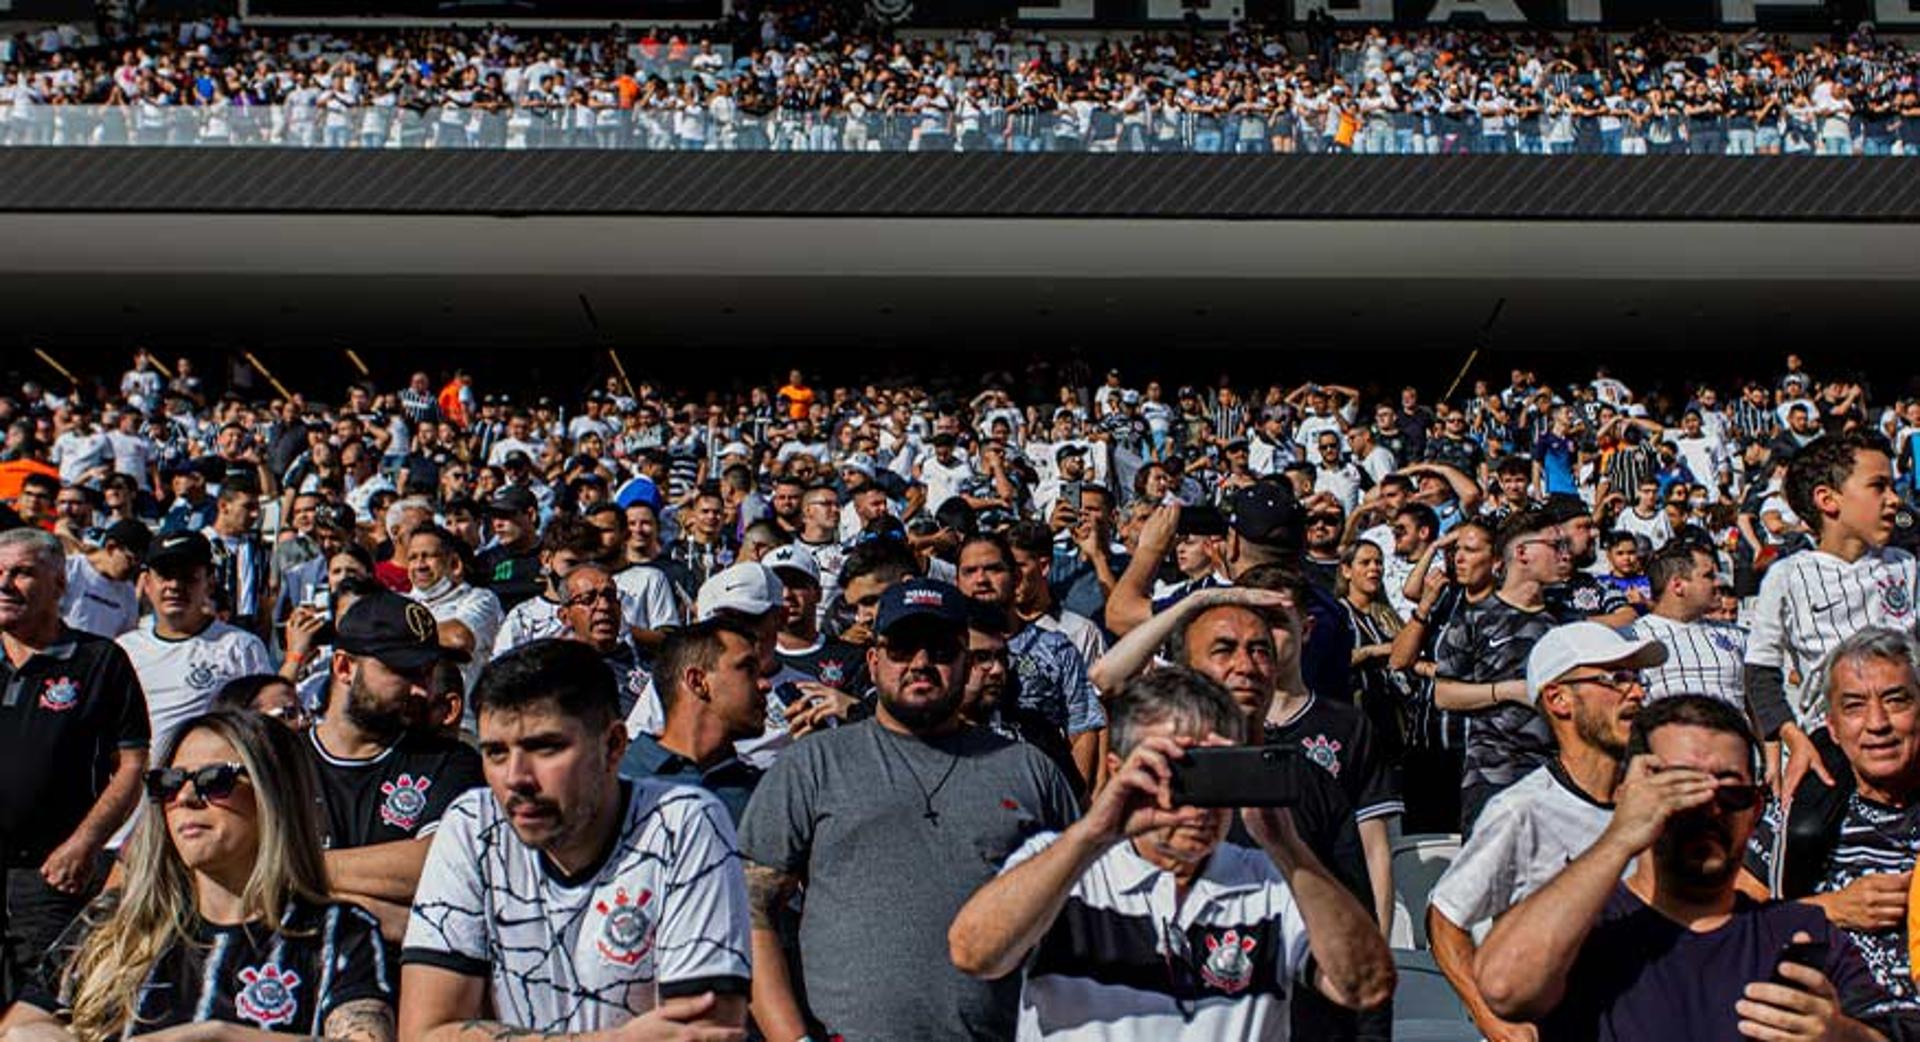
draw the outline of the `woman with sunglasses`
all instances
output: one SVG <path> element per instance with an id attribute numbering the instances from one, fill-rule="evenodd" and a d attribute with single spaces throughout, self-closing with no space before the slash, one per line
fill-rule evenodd
<path id="1" fill-rule="evenodd" d="M 314 786 L 292 731 L 256 713 L 218 709 L 184 723 L 171 750 L 145 778 L 149 812 L 142 815 L 125 852 L 125 887 L 104 894 L 70 929 L 48 961 L 48 979 L 31 982 L 0 1023 L 10 1042 L 99 1042 L 131 1036 L 162 1042 L 261 1042 L 272 1037 L 321 1037 L 349 1042 L 393 1042 L 396 968 L 388 964 L 373 916 L 354 906 L 329 902 Z"/>

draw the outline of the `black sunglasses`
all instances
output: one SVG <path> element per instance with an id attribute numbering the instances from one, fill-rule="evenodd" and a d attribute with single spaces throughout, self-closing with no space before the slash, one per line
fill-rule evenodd
<path id="1" fill-rule="evenodd" d="M 958 634 L 909 634 L 883 637 L 879 643 L 883 652 L 892 662 L 904 664 L 911 661 L 923 649 L 934 663 L 944 665 L 954 663 L 966 649 Z"/>
<path id="2" fill-rule="evenodd" d="M 1724 783 L 1715 789 L 1714 800 L 1723 812 L 1736 813 L 1748 810 L 1755 806 L 1763 797 L 1766 787 L 1760 784 Z"/>
<path id="3" fill-rule="evenodd" d="M 236 763 L 225 763 L 206 766 L 192 771 L 180 768 L 157 768 L 148 770 L 143 777 L 148 798 L 162 804 L 169 804 L 179 796 L 190 779 L 199 798 L 206 801 L 217 801 L 230 796 L 241 778 L 249 773 L 244 765 Z"/>

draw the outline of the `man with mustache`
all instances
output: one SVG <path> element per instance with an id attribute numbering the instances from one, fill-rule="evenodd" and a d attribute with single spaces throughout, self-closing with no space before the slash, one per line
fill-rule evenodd
<path id="1" fill-rule="evenodd" d="M 850 1042 L 1011 1037 L 1019 993 L 1018 978 L 983 983 L 962 975 L 949 960 L 945 929 L 961 906 L 1029 836 L 1064 829 L 1076 815 L 1075 799 L 1063 774 L 1039 750 L 967 724 L 960 714 L 966 683 L 967 600 L 945 582 L 915 579 L 887 588 L 877 607 L 867 665 L 879 696 L 874 718 L 809 735 L 786 750 L 758 785 L 741 825 L 741 844 L 753 912 L 753 1018 L 769 1042 L 838 1036 Z M 801 993 L 775 925 L 802 882 L 807 898 L 798 933 L 805 991 Z"/>
<path id="2" fill-rule="evenodd" d="M 466 745 L 434 730 L 430 692 L 433 669 L 442 661 L 463 662 L 465 653 L 441 646 L 434 616 L 425 605 L 383 590 L 358 599 L 341 614 L 328 675 L 328 695 L 320 722 L 307 732 L 326 816 L 329 875 L 339 898 L 361 904 L 381 919 L 384 934 L 394 942 L 404 933 L 409 909 L 433 835 L 448 805 L 461 793 L 484 784 L 478 756 Z"/>
<path id="3" fill-rule="evenodd" d="M 1474 833 L 1433 890 L 1425 916 L 1435 961 L 1459 994 L 1479 1028 L 1491 1042 L 1524 1042 L 1534 1037 L 1533 1027 L 1500 1021 L 1482 1001 L 1471 976 L 1475 930 L 1487 928 L 1498 915 L 1552 879 L 1571 859 L 1587 850 L 1611 819 L 1613 793 L 1633 721 L 1646 697 L 1639 671 L 1664 663 L 1668 650 L 1655 639 L 1628 640 L 1611 628 L 1587 621 L 1551 629 L 1532 649 L 1527 662 L 1528 687 L 1555 740 L 1556 756 L 1490 801 Z"/>
<path id="4" fill-rule="evenodd" d="M 1765 790 L 1759 775 L 1760 746 L 1739 711 L 1710 696 L 1675 695 L 1647 706 L 1636 717 L 1628 744 L 1629 764 L 1611 822 L 1592 846 L 1548 883 L 1498 919 L 1475 961 L 1474 978 L 1491 1011 L 1506 1021 L 1536 1022 L 1541 1042 L 1743 1038 L 1798 1042 L 1881 1039 L 1890 1004 L 1850 939 L 1817 908 L 1795 902 L 1758 903 L 1738 891 L 1736 881 Z M 1816 946 L 1788 952 L 1789 943 Z"/>

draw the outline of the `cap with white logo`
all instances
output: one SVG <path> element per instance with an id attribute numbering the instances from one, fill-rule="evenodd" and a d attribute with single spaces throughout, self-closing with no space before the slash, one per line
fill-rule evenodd
<path id="1" fill-rule="evenodd" d="M 712 576 L 700 587 L 697 595 L 694 622 L 701 623 L 711 621 L 723 612 L 749 616 L 761 616 L 782 606 L 783 584 L 770 568 L 758 562 L 739 562 Z"/>
<path id="2" fill-rule="evenodd" d="M 797 574 L 805 580 L 815 585 L 819 584 L 821 579 L 819 565 L 813 553 L 805 547 L 798 544 L 787 544 L 773 549 L 763 557 L 761 563 L 778 574 L 785 573 L 789 575 Z M 783 575 L 783 581 L 788 581 Z"/>

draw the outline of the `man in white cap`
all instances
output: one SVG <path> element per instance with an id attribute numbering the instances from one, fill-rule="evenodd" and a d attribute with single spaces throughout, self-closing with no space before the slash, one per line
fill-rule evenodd
<path id="1" fill-rule="evenodd" d="M 719 572 L 702 584 L 697 594 L 693 622 L 697 626 L 719 626 L 753 639 L 760 656 L 760 676 L 773 677 L 778 667 L 775 651 L 778 631 L 785 614 L 783 583 L 773 570 L 760 562 L 739 562 Z M 637 699 L 626 721 L 629 735 L 660 735 L 665 724 L 665 711 L 656 687 L 651 683 Z M 737 743 L 736 748 L 741 758 L 762 769 L 771 764 L 778 751 L 791 743 L 791 738 L 782 728 L 770 727 L 765 734 Z"/>
<path id="2" fill-rule="evenodd" d="M 1485 1003 L 1473 978 L 1475 947 L 1497 916 L 1542 886 L 1595 841 L 1611 820 L 1613 795 L 1633 719 L 1646 697 L 1640 672 L 1666 663 L 1668 648 L 1653 638 L 1629 639 L 1604 624 L 1583 621 L 1550 629 L 1532 647 L 1526 669 L 1526 692 L 1554 735 L 1557 755 L 1489 801 L 1465 846 L 1432 891 L 1426 915 L 1430 944 L 1436 962 L 1460 995 L 1479 1028 L 1491 1042 L 1533 1039 L 1532 1028 L 1500 1020 Z"/>
<path id="3" fill-rule="evenodd" d="M 869 690 L 864 648 L 826 636 L 818 626 L 818 604 L 822 595 L 821 572 L 814 556 L 805 546 L 789 544 L 770 551 L 761 561 L 782 581 L 783 611 L 775 642 L 779 672 L 770 678 L 775 690 L 769 706 L 769 718 L 802 736 L 815 725 L 819 714 L 845 716 Z"/>

